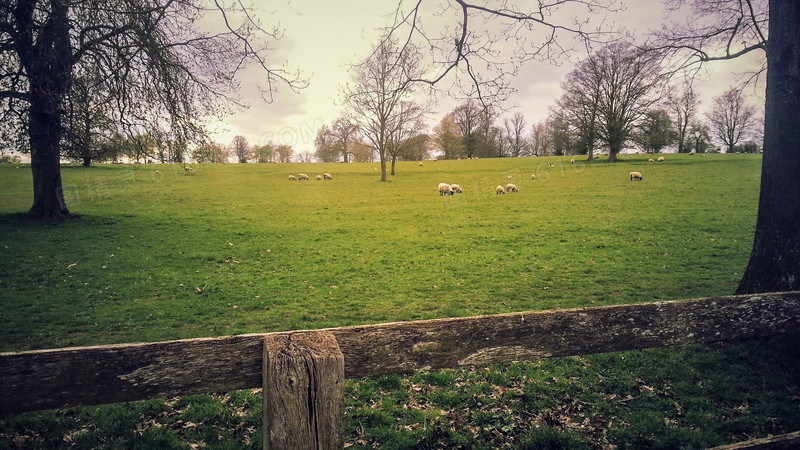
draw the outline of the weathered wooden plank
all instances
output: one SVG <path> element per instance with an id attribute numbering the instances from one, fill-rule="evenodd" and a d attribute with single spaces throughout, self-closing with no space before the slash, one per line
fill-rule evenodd
<path id="1" fill-rule="evenodd" d="M 10 413 L 33 410 L 129 401 L 196 393 L 209 393 L 248 388 L 261 385 L 261 357 L 263 336 L 235 336 L 210 339 L 198 339 L 142 344 L 131 344 L 0 354 L 0 413 Z"/>
<path id="2" fill-rule="evenodd" d="M 715 447 L 710 450 L 771 450 L 792 450 L 800 448 L 800 431 L 791 433 L 763 438 L 750 440 L 732 444 Z"/>
<path id="3" fill-rule="evenodd" d="M 334 336 L 329 332 L 307 332 L 302 333 L 266 335 L 264 345 L 263 412 L 264 450 L 325 449 L 342 449 L 344 442 L 343 431 L 344 405 L 344 359 Z"/>
<path id="4" fill-rule="evenodd" d="M 800 330 L 800 292 L 713 298 L 579 309 L 517 313 L 479 317 L 459 318 L 331 329 L 345 357 L 347 377 L 407 372 L 472 364 L 482 364 L 639 349 L 763 336 Z"/>
<path id="5" fill-rule="evenodd" d="M 686 300 L 670 302 L 510 314 L 349 327 L 325 330 L 335 337 L 344 356 L 346 377 L 409 372 L 425 369 L 638 349 L 770 335 L 800 330 L 800 292 L 792 292 Z M 262 386 L 263 334 L 217 338 L 0 354 L 0 413 L 136 400 L 177 395 L 217 392 Z M 299 332 L 273 333 L 288 336 Z"/>

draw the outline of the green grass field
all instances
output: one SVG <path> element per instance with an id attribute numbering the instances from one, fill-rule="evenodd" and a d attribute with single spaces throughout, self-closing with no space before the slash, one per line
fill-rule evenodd
<path id="1" fill-rule="evenodd" d="M 63 222 L 35 223 L 21 217 L 33 201 L 30 169 L 0 164 L 0 351 L 160 340 L 547 309 L 567 308 L 732 294 L 749 257 L 757 207 L 760 161 L 759 155 L 667 155 L 665 163 L 648 163 L 644 154 L 617 163 L 569 161 L 570 157 L 400 163 L 390 182 L 380 183 L 376 164 L 326 164 L 194 165 L 191 175 L 174 165 L 63 167 L 62 172 L 68 208 L 80 217 Z M 632 353 L 622 357 L 639 365 L 619 365 L 620 355 L 560 359 L 532 365 L 473 368 L 353 382 L 348 387 L 349 442 L 355 449 L 381 443 L 384 448 L 492 448 L 502 445 L 523 448 L 591 448 L 605 445 L 671 448 L 676 441 L 703 446 L 800 426 L 796 395 L 797 367 L 783 364 L 769 349 L 787 347 L 779 341 Z M 260 446 L 258 392 L 31 414 L 0 419 L 0 447 L 24 435 L 28 445 L 128 448 L 137 440 L 177 448 L 195 441 L 218 449 Z M 744 385 L 724 395 L 708 387 L 731 391 L 729 377 L 716 373 L 739 353 L 767 358 L 741 362 L 778 371 L 767 380 L 745 369 Z M 466 193 L 440 198 L 438 182 L 459 183 Z M 753 411 L 741 391 L 751 392 L 772 409 Z M 521 192 L 497 196 L 493 188 L 509 178 Z M 671 397 L 679 387 L 699 405 L 694 410 Z M 289 174 L 309 173 L 311 181 L 288 181 Z M 632 169 L 644 173 L 641 183 L 627 179 Z M 324 171 L 333 174 L 333 181 L 313 180 Z M 563 412 L 564 395 L 578 408 Z M 638 405 L 638 400 L 649 395 L 656 403 Z"/>

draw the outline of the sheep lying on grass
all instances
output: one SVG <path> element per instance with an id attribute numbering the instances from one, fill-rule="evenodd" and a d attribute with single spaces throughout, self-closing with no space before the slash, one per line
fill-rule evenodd
<path id="1" fill-rule="evenodd" d="M 296 177 L 293 175 L 289 175 L 288 178 L 288 180 L 293 181 L 291 180 L 296 180 Z"/>
<path id="2" fill-rule="evenodd" d="M 451 184 L 450 187 L 453 194 L 456 193 L 463 193 L 463 191 L 459 184 Z"/>
<path id="3" fill-rule="evenodd" d="M 634 172 L 630 172 L 629 176 L 631 181 L 636 180 L 642 181 L 640 180 L 644 179 L 642 178 L 642 174 L 640 172 L 632 171 Z"/>
<path id="4" fill-rule="evenodd" d="M 509 183 L 508 183 L 506 187 L 506 192 L 519 192 L 519 190 L 515 184 Z"/>
<path id="5" fill-rule="evenodd" d="M 449 195 L 453 195 L 453 193 L 452 189 L 450 185 L 446 183 L 441 183 L 438 185 L 438 189 L 440 196 Z"/>
<path id="6" fill-rule="evenodd" d="M 323 179 L 326 180 L 332 180 L 332 176 L 328 173 L 324 173 L 323 175 Z"/>
<path id="7" fill-rule="evenodd" d="M 301 180 L 308 180 L 309 178 L 309 176 L 307 174 L 301 173 L 299 174 L 298 175 L 298 179 Z"/>
<path id="8" fill-rule="evenodd" d="M 504 187 L 500 185 L 499 184 L 496 188 L 496 194 L 504 194 L 506 193 Z"/>
<path id="9" fill-rule="evenodd" d="M 655 162 L 655 160 L 651 158 L 647 160 L 649 161 L 647 162 Z"/>

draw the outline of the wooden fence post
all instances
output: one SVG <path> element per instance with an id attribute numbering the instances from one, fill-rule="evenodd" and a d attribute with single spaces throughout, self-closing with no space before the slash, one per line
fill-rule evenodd
<path id="1" fill-rule="evenodd" d="M 344 358 L 333 333 L 316 331 L 283 334 L 266 336 L 264 343 L 263 394 L 264 450 L 299 449 L 341 449 L 343 445 Z"/>

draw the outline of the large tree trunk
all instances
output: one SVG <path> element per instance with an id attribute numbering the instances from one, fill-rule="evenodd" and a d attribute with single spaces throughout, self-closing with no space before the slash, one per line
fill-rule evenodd
<path id="1" fill-rule="evenodd" d="M 31 149 L 31 165 L 33 178 L 34 200 L 28 216 L 41 219 L 64 218 L 70 216 L 64 200 L 60 168 L 60 146 L 62 105 L 70 84 L 72 67 L 67 3 L 61 0 L 51 0 L 51 8 L 50 17 L 40 32 L 35 45 L 20 52 L 23 64 L 26 68 L 30 82 L 29 132 Z M 24 17 L 21 12 L 17 19 L 28 21 L 31 17 Z M 32 22 L 28 22 L 26 26 L 32 26 Z"/>
<path id="2" fill-rule="evenodd" d="M 768 67 L 766 92 L 764 148 L 759 206 L 754 242 L 750 261 L 737 290 L 739 294 L 800 290 L 800 127 L 797 122 L 800 104 L 800 1 L 771 0 L 769 7 L 769 40 L 767 48 L 767 59 Z"/>
<path id="3" fill-rule="evenodd" d="M 387 175 L 386 158 L 385 153 L 379 151 L 381 177 L 380 181 L 382 182 L 386 182 L 387 180 Z"/>
<path id="4" fill-rule="evenodd" d="M 70 216 L 64 198 L 61 178 L 59 145 L 60 137 L 60 122 L 58 113 L 53 113 L 36 111 L 34 101 L 32 101 L 30 121 L 31 165 L 33 178 L 34 198 L 33 204 L 28 213 L 30 217 L 40 219 L 66 218 Z"/>

